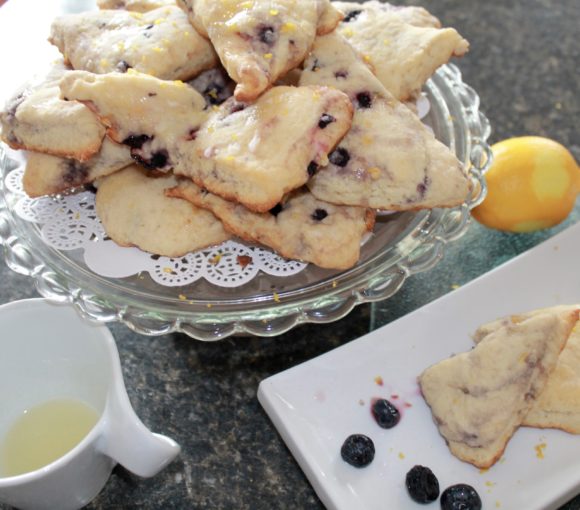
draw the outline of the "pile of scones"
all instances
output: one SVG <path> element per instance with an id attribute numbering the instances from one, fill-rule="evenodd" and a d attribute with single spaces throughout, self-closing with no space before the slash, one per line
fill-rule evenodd
<path id="1" fill-rule="evenodd" d="M 58 194 L 87 186 L 96 189 L 96 211 L 108 236 L 121 246 L 133 246 L 158 255 L 176 257 L 236 237 L 269 247 L 283 257 L 305 261 L 323 268 L 344 270 L 358 263 L 362 238 L 373 229 L 376 211 L 406 211 L 463 204 L 471 191 L 471 182 L 461 161 L 419 120 L 414 105 L 422 87 L 439 66 L 468 51 L 468 43 L 452 28 L 442 28 L 439 20 L 422 8 L 395 6 L 374 0 L 358 3 L 310 0 L 97 0 L 99 10 L 60 16 L 53 21 L 49 40 L 63 54 L 46 75 L 30 81 L 15 92 L 0 112 L 1 139 L 12 148 L 27 151 L 23 188 L 30 197 Z"/>

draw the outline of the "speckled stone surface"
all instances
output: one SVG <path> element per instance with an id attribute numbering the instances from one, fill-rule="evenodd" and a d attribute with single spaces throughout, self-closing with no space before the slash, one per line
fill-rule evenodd
<path id="1" fill-rule="evenodd" d="M 444 259 L 433 271 L 412 277 L 398 294 L 384 303 L 359 307 L 346 318 L 331 325 L 309 325 L 272 339 L 234 338 L 208 345 L 177 334 L 153 338 L 136 335 L 120 324 L 110 327 L 118 343 L 129 396 L 139 416 L 151 429 L 169 435 L 181 444 L 183 451 L 179 458 L 154 479 L 141 480 L 118 467 L 103 491 L 89 506 L 90 510 L 129 509 L 233 509 L 241 510 L 314 509 L 324 508 L 255 398 L 260 380 L 348 342 L 431 301 L 526 250 L 580 219 L 580 205 L 570 218 L 557 228 L 530 235 L 513 235 L 491 231 L 473 223 L 464 238 L 450 246 Z M 484 109 L 494 128 L 493 141 L 526 133 L 551 137 L 569 147 L 580 161 L 578 122 L 580 115 L 580 88 L 578 80 L 580 8 L 578 0 L 486 0 L 435 0 L 409 3 L 422 4 L 448 24 L 457 28 L 471 43 L 471 51 L 459 64 L 466 82 L 478 91 Z M 30 279 L 11 272 L 0 258 L 0 303 L 38 295 Z M 580 509 L 580 497 L 563 508 L 567 510 Z"/>

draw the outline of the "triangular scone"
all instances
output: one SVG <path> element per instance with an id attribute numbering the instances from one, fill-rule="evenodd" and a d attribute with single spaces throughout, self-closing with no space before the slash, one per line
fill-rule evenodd
<path id="1" fill-rule="evenodd" d="M 501 327 L 471 351 L 454 356 L 429 368 L 422 373 L 419 380 L 422 393 L 432 412 L 434 420 L 455 456 L 480 468 L 488 468 L 500 458 L 509 439 L 520 425 L 542 391 L 578 318 L 578 310 L 555 313 L 542 314 L 510 327 Z"/>
<path id="2" fill-rule="evenodd" d="M 191 15 L 193 23 L 202 33 L 206 33 L 213 44 L 224 66 L 234 81 L 238 84 L 235 90 L 236 99 L 242 101 L 251 101 L 255 99 L 280 77 L 300 64 L 306 56 L 317 33 L 326 33 L 332 31 L 341 19 L 340 13 L 333 8 L 328 0 L 182 0 Z"/>
<path id="3" fill-rule="evenodd" d="M 328 155 L 351 126 L 352 106 L 348 96 L 331 87 L 294 87 L 278 86 L 270 89 L 251 104 L 236 102 L 234 98 L 230 98 L 211 114 L 207 121 L 195 135 L 195 157 L 175 167 L 174 172 L 189 177 L 207 190 L 229 200 L 234 200 L 257 212 L 266 212 L 276 205 L 286 193 L 305 184 L 318 165 L 325 165 L 328 161 Z M 191 152 L 183 148 L 184 155 Z"/>
<path id="4" fill-rule="evenodd" d="M 84 105 L 77 103 L 69 103 L 60 99 L 59 80 L 69 72 L 62 61 L 54 63 L 46 75 L 25 85 L 9 99 L 0 114 L 1 137 L 11 148 L 30 150 L 83 161 L 87 160 L 99 151 L 105 133 L 105 129 L 94 114 Z"/>
<path id="5" fill-rule="evenodd" d="M 176 0 L 97 0 L 97 5 L 99 9 L 122 9 L 137 12 L 145 12 L 166 6 L 176 6 Z"/>
<path id="6" fill-rule="evenodd" d="M 557 428 L 575 434 L 580 434 L 580 328 L 577 323 L 559 357 L 554 371 L 550 374 L 547 384 L 522 422 L 523 426 L 542 428 Z M 475 333 L 474 340 L 478 343 L 484 341 L 492 333 L 502 327 L 512 327 L 521 322 L 539 314 L 563 312 L 580 309 L 580 305 L 564 305 L 532 311 L 528 313 L 510 316 L 482 326 Z"/>
<path id="7" fill-rule="evenodd" d="M 392 210 L 410 210 L 423 208 L 456 206 L 467 198 L 471 184 L 463 166 L 449 149 L 435 138 L 431 131 L 404 105 L 391 96 L 342 36 L 335 32 L 317 38 L 300 78 L 300 85 L 326 84 L 347 93 L 355 108 L 352 127 L 329 158 L 329 165 L 321 169 L 308 183 L 311 192 L 319 199 L 334 203 Z"/>
<path id="8" fill-rule="evenodd" d="M 402 21 L 408 24 L 420 27 L 431 27 L 440 28 L 441 24 L 438 18 L 429 13 L 425 8 L 417 6 L 400 6 L 376 0 L 369 0 L 360 3 L 354 2 L 349 2 L 333 1 L 332 3 L 344 16 L 343 21 L 348 23 L 357 18 L 363 11 L 380 12 L 395 15 Z"/>
<path id="9" fill-rule="evenodd" d="M 174 167 L 180 160 L 177 148 L 181 142 L 192 139 L 207 116 L 205 99 L 193 88 L 180 81 L 164 81 L 145 74 L 130 71 L 124 74 L 116 73 L 98 75 L 82 71 L 70 72 L 60 83 L 61 93 L 65 98 L 86 103 L 108 128 L 107 135 L 115 141 L 130 146 L 132 157 L 148 168 L 167 171 Z"/>
<path id="10" fill-rule="evenodd" d="M 87 161 L 81 162 L 41 153 L 28 152 L 23 181 L 23 188 L 29 197 L 37 197 L 62 192 L 75 187 L 90 183 L 96 179 L 113 173 L 133 163 L 128 147 L 116 143 L 105 137 L 102 144 L 100 151 Z"/>
<path id="11" fill-rule="evenodd" d="M 96 199 L 96 211 L 108 236 L 121 246 L 136 246 L 145 251 L 155 254 L 170 257 L 182 256 L 192 251 L 222 242 L 230 237 L 218 219 L 211 213 L 182 200 L 166 196 L 165 189 L 175 186 L 177 182 L 172 173 L 154 177 L 135 164 L 99 181 Z"/>
<path id="12" fill-rule="evenodd" d="M 422 86 L 438 67 L 447 62 L 453 56 L 461 56 L 467 52 L 469 45 L 453 28 L 437 28 L 433 26 L 417 26 L 421 21 L 407 22 L 408 16 L 401 15 L 402 11 L 391 8 L 383 8 L 380 3 L 362 4 L 359 14 L 353 15 L 349 11 L 337 29 L 363 56 L 383 85 L 399 100 L 405 100 L 417 94 Z"/>
<path id="13" fill-rule="evenodd" d="M 58 17 L 53 21 L 49 40 L 59 49 L 67 61 L 77 70 L 83 70 L 101 74 L 115 71 L 124 72 L 131 68 L 167 80 L 187 80 L 216 65 L 218 58 L 210 43 L 191 26 L 187 15 L 178 6 L 172 5 L 143 13 L 113 10 L 92 11 L 65 15 Z"/>
<path id="14" fill-rule="evenodd" d="M 331 205 L 317 200 L 305 189 L 297 190 L 289 195 L 286 201 L 269 212 L 263 213 L 255 213 L 238 204 L 224 200 L 199 188 L 189 180 L 183 179 L 176 188 L 169 191 L 170 196 L 180 197 L 190 201 L 196 205 L 208 209 L 218 217 L 229 231 L 246 240 L 260 243 L 271 248 L 284 257 L 313 263 L 323 268 L 346 269 L 354 265 L 359 258 L 361 241 L 365 233 L 373 228 L 374 212 L 361 208 Z"/>

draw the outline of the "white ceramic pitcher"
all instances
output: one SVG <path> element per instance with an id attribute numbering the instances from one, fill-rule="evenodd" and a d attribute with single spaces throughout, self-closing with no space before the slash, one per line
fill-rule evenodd
<path id="1" fill-rule="evenodd" d="M 104 486 L 116 462 L 137 475 L 147 477 L 155 475 L 178 455 L 180 448 L 173 440 L 149 431 L 136 415 L 129 401 L 124 384 L 118 352 L 112 335 L 105 326 L 91 324 L 81 319 L 71 307 L 51 304 L 44 299 L 30 299 L 0 306 L 0 441 L 5 435 L 7 430 L 24 410 L 53 399 L 74 399 L 82 401 L 96 410 L 100 417 L 97 423 L 78 445 L 57 460 L 42 468 L 17 476 L 0 478 L 0 502 L 24 509 L 77 509 L 89 503 Z"/>

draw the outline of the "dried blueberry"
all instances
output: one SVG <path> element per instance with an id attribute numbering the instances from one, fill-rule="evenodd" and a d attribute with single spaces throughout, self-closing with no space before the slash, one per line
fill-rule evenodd
<path id="1" fill-rule="evenodd" d="M 315 175 L 319 168 L 319 165 L 313 161 L 311 161 L 308 166 L 307 169 L 308 176 L 311 177 Z"/>
<path id="2" fill-rule="evenodd" d="M 480 497 L 472 486 L 465 484 L 457 484 L 447 488 L 441 495 L 441 510 L 481 510 L 482 504 Z"/>
<path id="3" fill-rule="evenodd" d="M 364 467 L 368 465 L 373 461 L 375 453 L 375 449 L 373 441 L 367 436 L 360 434 L 352 434 L 344 442 L 341 448 L 341 456 L 344 461 L 353 466 L 358 467 Z"/>
<path id="4" fill-rule="evenodd" d="M 122 142 L 122 144 L 127 145 L 134 149 L 140 149 L 145 143 L 151 139 L 151 137 L 147 135 L 143 134 L 141 135 L 131 135 L 126 138 Z"/>
<path id="5" fill-rule="evenodd" d="M 276 39 L 276 35 L 274 27 L 267 25 L 260 25 L 258 28 L 258 36 L 260 41 L 266 44 L 271 45 L 275 43 Z"/>
<path id="6" fill-rule="evenodd" d="M 336 121 L 336 120 L 332 115 L 325 113 L 320 117 L 320 119 L 318 125 L 320 129 L 324 129 L 325 128 L 330 124 Z"/>
<path id="7" fill-rule="evenodd" d="M 357 18 L 362 12 L 362 10 L 353 10 L 349 12 L 348 12 L 342 21 L 345 22 L 349 22 Z"/>
<path id="8" fill-rule="evenodd" d="M 328 213 L 325 209 L 317 208 L 312 214 L 311 216 L 313 220 L 317 221 L 321 221 L 327 217 Z"/>
<path id="9" fill-rule="evenodd" d="M 361 92 L 356 95 L 356 99 L 359 107 L 362 108 L 367 109 L 365 108 L 370 108 L 372 104 L 372 99 L 370 93 L 366 92 Z"/>
<path id="10" fill-rule="evenodd" d="M 282 204 L 279 203 L 269 210 L 270 214 L 271 214 L 276 217 L 282 210 L 283 209 Z"/>
<path id="11" fill-rule="evenodd" d="M 399 423 L 400 419 L 400 414 L 397 408 L 392 403 L 385 399 L 377 399 L 373 404 L 371 410 L 374 417 L 378 424 L 381 428 L 390 429 Z"/>
<path id="12" fill-rule="evenodd" d="M 350 159 L 350 153 L 345 149 L 340 147 L 335 150 L 329 155 L 329 161 L 333 164 L 340 167 L 345 167 L 348 163 Z"/>
<path id="13" fill-rule="evenodd" d="M 436 477 L 430 469 L 424 466 L 416 465 L 406 474 L 406 486 L 411 499 L 419 503 L 429 503 L 436 500 L 438 498 L 440 490 L 438 481 Z"/>
<path id="14" fill-rule="evenodd" d="M 340 71 L 336 71 L 335 74 L 334 73 L 336 79 L 345 79 L 347 78 L 349 74 L 348 71 L 344 70 L 338 70 Z"/>
<path id="15" fill-rule="evenodd" d="M 125 73 L 128 69 L 132 68 L 132 66 L 124 60 L 121 60 L 117 63 L 116 67 L 117 71 L 122 72 L 120 73 Z"/>

